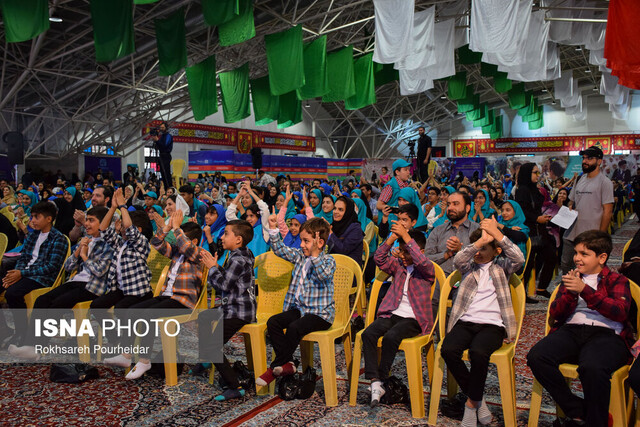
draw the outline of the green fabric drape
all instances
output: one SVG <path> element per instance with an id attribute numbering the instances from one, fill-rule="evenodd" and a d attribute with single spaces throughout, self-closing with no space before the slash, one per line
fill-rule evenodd
<path id="1" fill-rule="evenodd" d="M 295 90 L 280 96 L 279 103 L 278 126 L 277 124 L 278 129 L 281 129 L 292 126 L 302 121 L 302 112 L 301 101 L 298 99 Z"/>
<path id="2" fill-rule="evenodd" d="M 185 69 L 188 85 L 191 105 L 195 120 L 199 121 L 218 111 L 218 107 L 216 81 L 216 60 L 214 54 L 203 61 Z"/>
<path id="3" fill-rule="evenodd" d="M 517 113 L 522 117 L 532 114 L 537 111 L 537 101 L 534 96 L 532 92 L 525 92 L 525 104 L 523 107 L 519 108 Z"/>
<path id="4" fill-rule="evenodd" d="M 475 64 L 481 62 L 482 56 L 482 52 L 474 52 L 469 49 L 469 45 L 464 45 L 458 49 L 458 59 L 460 64 L 464 64 L 468 65 L 471 64 Z"/>
<path id="5" fill-rule="evenodd" d="M 256 36 L 254 21 L 254 11 L 253 0 L 240 0 L 239 14 L 230 20 L 219 25 L 218 30 L 220 45 L 223 46 L 229 46 L 247 41 Z"/>
<path id="6" fill-rule="evenodd" d="M 461 71 L 452 76 L 449 78 L 448 89 L 448 98 L 452 100 L 459 100 L 463 99 L 467 96 L 467 92 L 466 79 L 467 75 L 466 71 Z"/>
<path id="7" fill-rule="evenodd" d="M 466 112 L 466 117 L 467 121 L 475 122 L 476 121 L 481 119 L 485 117 L 486 109 L 487 111 L 487 105 L 485 104 L 481 104 L 483 105 L 480 105 L 476 108 L 470 111 Z"/>
<path id="8" fill-rule="evenodd" d="M 493 124 L 494 114 L 493 110 L 489 110 L 488 105 L 484 103 L 484 108 L 483 115 L 482 117 L 478 119 L 473 121 L 473 126 L 476 127 L 481 127 Z"/>
<path id="9" fill-rule="evenodd" d="M 498 72 L 494 77 L 494 84 L 495 90 L 499 93 L 503 93 L 507 92 L 512 89 L 512 81 L 508 78 L 508 74 L 503 72 Z"/>
<path id="10" fill-rule="evenodd" d="M 497 132 L 497 131 L 502 129 L 502 116 L 500 115 L 496 116 L 494 110 L 492 110 L 491 113 L 493 117 L 493 119 L 491 123 L 484 126 L 482 126 L 482 133 L 485 134 L 489 134 Z"/>
<path id="11" fill-rule="evenodd" d="M 202 10 L 205 21 L 206 24 L 210 26 L 217 26 L 231 20 L 239 14 L 239 4 L 240 0 L 202 0 Z"/>
<path id="12" fill-rule="evenodd" d="M 399 71 L 394 68 L 394 64 L 381 64 L 374 62 L 374 78 L 376 87 L 381 86 L 390 82 L 393 81 L 399 80 Z"/>
<path id="13" fill-rule="evenodd" d="M 90 0 L 91 19 L 93 27 L 94 41 L 97 62 L 109 62 L 128 55 L 135 51 L 134 42 L 133 11 L 133 3 L 129 0 Z"/>
<path id="14" fill-rule="evenodd" d="M 30 40 L 49 29 L 50 25 L 49 18 L 49 9 L 47 0 L 0 0 L 0 7 L 5 33 L 5 38 L 7 42 L 20 42 Z"/>
<path id="15" fill-rule="evenodd" d="M 495 77 L 495 75 L 499 72 L 498 70 L 498 66 L 493 64 L 489 64 L 484 62 L 481 62 L 480 71 L 481 71 L 481 75 L 485 77 Z"/>
<path id="16" fill-rule="evenodd" d="M 233 123 L 250 116 L 249 76 L 249 67 L 247 62 L 245 64 L 231 71 L 219 73 L 220 87 L 224 119 L 225 123 Z"/>
<path id="17" fill-rule="evenodd" d="M 544 127 L 544 123 L 542 111 L 541 111 L 539 119 L 537 120 L 532 121 L 528 122 L 528 126 L 529 130 L 536 130 L 541 128 Z"/>
<path id="18" fill-rule="evenodd" d="M 266 53 L 268 65 L 270 84 L 270 88 L 272 95 L 282 95 L 300 88 L 305 84 L 304 68 L 303 61 L 303 47 L 302 26 L 298 25 L 285 31 L 278 33 L 265 36 Z"/>
<path id="19" fill-rule="evenodd" d="M 182 8 L 165 19 L 154 20 L 159 61 L 159 76 L 169 76 L 174 74 L 183 68 L 187 65 L 187 54 L 185 30 L 184 15 L 184 9 Z"/>
<path id="20" fill-rule="evenodd" d="M 354 60 L 354 77 L 356 94 L 345 100 L 345 109 L 350 110 L 355 110 L 375 103 L 376 101 L 373 66 L 373 52 L 372 52 Z"/>
<path id="21" fill-rule="evenodd" d="M 300 100 L 311 99 L 325 95 L 329 91 L 326 61 L 326 50 L 327 36 L 324 35 L 310 42 L 305 44 L 303 50 L 303 60 L 305 84 L 301 88 L 297 89 L 297 95 Z"/>
<path id="22" fill-rule="evenodd" d="M 256 125 L 264 125 L 272 122 L 278 119 L 279 115 L 279 101 L 280 97 L 271 95 L 268 75 L 260 78 L 250 80 L 251 92 L 255 122 Z"/>
<path id="23" fill-rule="evenodd" d="M 327 55 L 327 71 L 329 82 L 329 92 L 321 98 L 323 102 L 335 102 L 344 100 L 356 94 L 355 85 L 353 59 L 353 46 L 348 46 L 339 50 L 332 52 Z"/>
<path id="24" fill-rule="evenodd" d="M 521 108 L 526 105 L 526 99 L 525 92 L 524 83 L 519 83 L 514 85 L 513 85 L 512 89 L 508 91 L 509 100 L 509 104 L 510 108 L 516 110 Z"/>
<path id="25" fill-rule="evenodd" d="M 466 113 L 475 109 L 479 107 L 479 95 L 474 94 L 472 87 L 467 87 L 467 96 L 463 99 L 458 100 L 457 104 L 458 112 L 461 113 Z"/>
<path id="26" fill-rule="evenodd" d="M 159 0 L 134 0 L 134 4 L 139 5 L 149 4 L 157 2 Z"/>

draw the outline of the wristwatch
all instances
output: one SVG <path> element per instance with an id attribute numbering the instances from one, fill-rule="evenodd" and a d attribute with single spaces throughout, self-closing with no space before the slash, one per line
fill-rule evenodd
<path id="1" fill-rule="evenodd" d="M 119 209 L 127 209 L 127 205 L 125 204 L 118 206 Z"/>

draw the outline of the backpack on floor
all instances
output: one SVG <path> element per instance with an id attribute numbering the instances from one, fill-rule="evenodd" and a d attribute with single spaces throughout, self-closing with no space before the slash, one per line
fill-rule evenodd
<path id="1" fill-rule="evenodd" d="M 315 391 L 316 384 L 317 378 L 316 370 L 310 366 L 299 376 L 298 391 L 296 395 L 296 399 L 307 399 L 311 397 Z"/>
<path id="2" fill-rule="evenodd" d="M 236 374 L 239 385 L 246 391 L 255 390 L 255 382 L 254 373 L 248 369 L 246 365 L 240 360 L 238 360 L 233 363 L 232 367 Z M 221 375 L 219 376 L 218 385 L 223 389 L 229 388 L 228 384 L 224 380 Z"/>
<path id="3" fill-rule="evenodd" d="M 50 381 L 60 383 L 68 383 L 75 384 L 84 382 L 93 379 L 99 378 L 99 374 L 98 369 L 88 364 L 78 363 L 60 363 L 56 364 L 52 364 L 50 368 Z"/>
<path id="4" fill-rule="evenodd" d="M 400 403 L 407 404 L 410 402 L 408 389 L 406 385 L 398 378 L 394 376 L 390 376 L 384 383 L 385 393 L 382 397 L 380 403 L 387 404 L 395 404 Z"/>

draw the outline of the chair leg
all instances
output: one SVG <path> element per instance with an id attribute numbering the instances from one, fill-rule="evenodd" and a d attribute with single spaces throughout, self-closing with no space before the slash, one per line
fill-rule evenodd
<path id="1" fill-rule="evenodd" d="M 360 373 L 360 367 L 362 348 L 362 333 L 358 332 L 354 344 L 354 348 L 352 361 L 350 381 L 350 398 L 349 402 L 350 406 L 355 406 L 357 397 L 359 375 Z"/>
<path id="2" fill-rule="evenodd" d="M 445 364 L 444 360 L 441 355 L 441 345 L 439 345 L 435 353 L 435 361 L 433 373 L 433 378 L 430 384 L 430 399 L 428 423 L 431 427 L 436 425 L 441 393 Z"/>
<path id="3" fill-rule="evenodd" d="M 324 383 L 325 401 L 326 406 L 330 407 L 334 407 L 338 405 L 336 372 L 335 353 L 335 346 L 333 340 L 328 339 L 323 342 L 319 342 L 323 382 Z"/>
<path id="4" fill-rule="evenodd" d="M 435 364 L 435 355 L 434 344 L 432 340 L 427 346 L 426 350 L 427 350 L 426 358 L 427 362 L 429 382 L 430 387 L 431 386 L 433 382 L 433 375 Z"/>
<path id="5" fill-rule="evenodd" d="M 627 425 L 626 419 L 626 399 L 624 383 L 624 379 L 614 373 L 611 382 L 610 402 L 609 407 L 609 411 L 612 416 L 614 426 L 622 426 Z"/>
<path id="6" fill-rule="evenodd" d="M 245 348 L 247 352 L 247 361 L 252 364 L 255 378 L 256 379 L 267 369 L 266 352 L 266 344 L 264 336 L 264 331 L 261 338 L 259 334 L 250 335 L 252 334 L 244 334 L 245 342 Z M 266 385 L 262 387 L 257 387 L 256 391 L 257 395 L 265 395 L 269 394 L 269 389 Z M 247 344 L 247 340 L 249 340 L 248 346 Z"/>
<path id="7" fill-rule="evenodd" d="M 165 328 L 161 328 L 161 338 L 163 353 L 163 357 L 166 381 L 165 382 L 167 386 L 174 386 L 178 384 L 177 375 L 177 358 L 176 354 L 177 350 L 177 337 L 167 335 L 167 331 L 172 335 L 176 333 L 176 328 L 175 323 L 171 322 L 169 323 L 165 323 Z"/>
<path id="8" fill-rule="evenodd" d="M 348 379 L 350 378 L 352 365 L 353 361 L 352 349 L 351 344 L 352 346 L 351 332 L 349 331 L 344 335 L 342 340 L 344 349 L 345 357 L 345 362 L 347 371 Z"/>
<path id="9" fill-rule="evenodd" d="M 538 425 L 541 406 L 542 393 L 543 389 L 542 385 L 534 378 L 531 397 L 529 414 L 528 425 L 530 427 L 537 427 Z"/>
<path id="10" fill-rule="evenodd" d="M 306 341 L 302 340 L 300 343 L 300 347 L 302 368 L 303 372 L 307 367 L 313 367 L 314 365 L 313 355 L 314 349 L 314 341 Z"/>
<path id="11" fill-rule="evenodd" d="M 405 357 L 410 396 L 412 418 L 422 418 L 425 416 L 423 383 L 422 360 L 422 349 L 410 349 L 409 351 L 405 351 Z"/>
<path id="12" fill-rule="evenodd" d="M 504 417 L 504 422 L 506 426 L 517 427 L 516 417 L 515 390 L 513 390 L 512 385 L 511 361 L 504 359 L 497 362 L 499 383 Z"/>

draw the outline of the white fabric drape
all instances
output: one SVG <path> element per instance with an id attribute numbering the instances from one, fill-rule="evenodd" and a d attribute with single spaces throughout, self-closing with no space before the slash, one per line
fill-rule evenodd
<path id="1" fill-rule="evenodd" d="M 544 21 L 545 13 L 543 10 L 531 13 L 528 35 L 525 40 L 524 60 L 517 64 L 510 66 L 499 65 L 497 69 L 508 73 L 508 78 L 521 81 L 535 81 L 547 79 L 547 67 L 548 63 L 547 59 L 549 23 Z"/>
<path id="2" fill-rule="evenodd" d="M 409 75 L 412 72 L 409 70 L 399 70 L 400 94 L 404 96 L 411 95 L 423 92 L 434 88 L 433 80 L 425 79 L 416 79 Z"/>
<path id="3" fill-rule="evenodd" d="M 414 13 L 415 4 L 413 0 L 374 0 L 375 20 L 375 43 L 373 60 L 378 63 L 385 64 L 394 63 L 410 54 L 413 50 L 411 33 L 413 29 Z"/>
<path id="4" fill-rule="evenodd" d="M 470 49 L 477 52 L 494 53 L 504 55 L 509 55 L 518 51 L 521 47 L 522 33 L 527 34 L 529 17 L 533 0 L 473 0 L 471 7 L 470 38 Z"/>
<path id="5" fill-rule="evenodd" d="M 560 100 L 571 97 L 573 94 L 573 79 L 572 72 L 573 71 L 569 70 L 564 73 L 559 78 L 554 80 L 554 96 L 556 100 Z"/>
<path id="6" fill-rule="evenodd" d="M 603 72 L 601 77 L 600 88 L 600 94 L 604 96 L 605 102 L 609 104 L 609 111 L 611 111 L 614 118 L 620 120 L 627 120 L 631 104 L 630 89 L 618 84 L 618 77 L 612 75 L 608 72 Z"/>
<path id="7" fill-rule="evenodd" d="M 435 50 L 436 39 L 434 34 L 435 28 L 435 5 L 424 10 L 414 14 L 412 33 L 412 41 L 413 51 L 407 56 L 395 62 L 394 69 L 399 69 L 414 70 L 432 65 L 436 63 Z"/>
<path id="8" fill-rule="evenodd" d="M 563 108 L 576 106 L 580 101 L 582 97 L 581 91 L 579 89 L 578 85 L 578 81 L 572 79 L 572 94 L 570 97 L 561 99 L 561 105 Z"/>
<path id="9" fill-rule="evenodd" d="M 468 0 L 457 0 L 457 1 L 441 3 L 437 5 L 437 12 L 440 19 L 448 19 L 455 18 L 455 30 L 455 49 L 463 46 L 469 44 L 469 17 L 466 13 L 468 6 Z"/>
<path id="10" fill-rule="evenodd" d="M 525 61 L 525 57 L 531 14 L 531 0 L 519 0 L 512 3 L 518 5 L 515 16 L 516 32 L 512 34 L 508 44 L 508 48 L 501 50 L 492 49 L 491 51 L 484 51 L 482 61 L 497 65 L 507 67 L 515 66 L 521 64 Z M 471 34 L 473 34 L 473 27 L 471 27 Z"/>
<path id="11" fill-rule="evenodd" d="M 550 21 L 550 27 L 549 38 L 553 41 L 562 43 L 571 38 L 571 33 L 572 23 L 563 21 Z M 574 0 L 566 0 L 562 1 L 554 0 L 541 0 L 541 6 L 546 7 L 552 6 L 561 7 L 574 7 Z M 572 18 L 572 10 L 568 10 L 550 9 L 547 16 L 554 18 Z"/>

